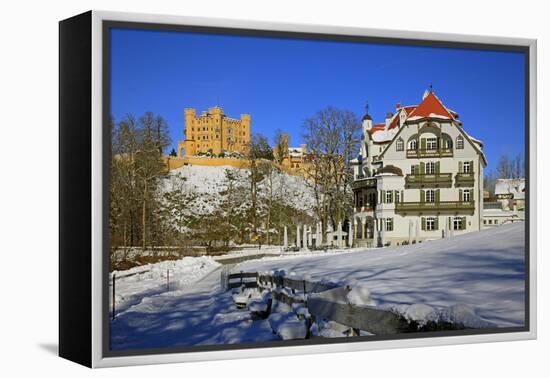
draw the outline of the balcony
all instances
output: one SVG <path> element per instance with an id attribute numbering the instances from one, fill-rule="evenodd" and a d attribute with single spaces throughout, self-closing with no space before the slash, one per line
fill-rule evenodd
<path id="1" fill-rule="evenodd" d="M 395 213 L 405 213 L 409 212 L 434 214 L 453 213 L 473 213 L 475 209 L 475 201 L 441 201 L 439 202 L 405 202 L 397 203 L 395 209 Z"/>
<path id="2" fill-rule="evenodd" d="M 449 148 L 441 148 L 437 149 L 426 149 L 406 150 L 406 158 L 436 158 L 449 157 L 453 157 L 453 149 Z"/>
<path id="3" fill-rule="evenodd" d="M 445 187 L 449 188 L 452 187 L 452 173 L 438 173 L 436 174 L 410 174 L 406 175 L 405 180 L 405 186 L 407 189 L 412 188 L 435 187 L 436 188 L 441 187 Z"/>
<path id="4" fill-rule="evenodd" d="M 470 173 L 457 173 L 455 176 L 455 187 L 474 187 L 475 177 L 473 172 L 468 172 Z"/>
<path id="5" fill-rule="evenodd" d="M 361 175 L 356 175 L 357 179 L 352 182 L 350 187 L 354 190 L 372 188 L 376 188 L 376 180 L 373 178 L 366 178 Z"/>

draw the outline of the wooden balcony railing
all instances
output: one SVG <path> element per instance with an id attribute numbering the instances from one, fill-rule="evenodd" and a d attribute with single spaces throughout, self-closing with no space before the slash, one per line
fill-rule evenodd
<path id="1" fill-rule="evenodd" d="M 455 176 L 455 187 L 474 187 L 475 177 L 473 172 L 468 172 L 470 173 L 457 173 Z"/>
<path id="2" fill-rule="evenodd" d="M 451 213 L 468 212 L 473 213 L 475 209 L 475 201 L 441 201 L 437 202 L 401 202 L 396 204 L 395 211 L 398 213 L 414 212 L 437 213 Z"/>
<path id="3" fill-rule="evenodd" d="M 438 173 L 436 174 L 410 174 L 406 175 L 405 180 L 405 184 L 406 188 L 412 188 L 435 187 L 452 187 L 452 173 Z"/>
<path id="4" fill-rule="evenodd" d="M 373 178 L 362 178 L 354 180 L 351 184 L 351 187 L 353 190 L 367 188 L 376 188 L 376 180 Z"/>
<path id="5" fill-rule="evenodd" d="M 437 149 L 425 149 L 407 150 L 406 153 L 407 158 L 426 158 L 449 157 L 453 157 L 453 149 L 449 148 L 441 148 Z"/>

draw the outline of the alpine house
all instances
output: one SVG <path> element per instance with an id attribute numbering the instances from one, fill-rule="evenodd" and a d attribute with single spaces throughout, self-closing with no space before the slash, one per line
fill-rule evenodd
<path id="1" fill-rule="evenodd" d="M 486 165 L 482 142 L 468 135 L 464 129 L 457 113 L 446 107 L 431 90 L 426 91 L 420 104 L 411 106 L 396 106 L 396 114 L 388 113 L 385 123 L 372 125 L 372 117 L 368 113 L 363 117 L 361 151 L 358 157 L 352 161 L 354 176 L 352 187 L 354 195 L 353 227 L 355 246 L 380 246 L 415 243 L 480 230 L 482 226 L 483 192 L 483 170 Z"/>

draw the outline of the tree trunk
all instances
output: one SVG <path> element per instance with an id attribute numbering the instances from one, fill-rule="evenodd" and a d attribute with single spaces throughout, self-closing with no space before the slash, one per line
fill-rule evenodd
<path id="1" fill-rule="evenodd" d="M 147 183 L 148 182 L 144 181 L 144 192 L 142 204 L 142 253 L 145 253 L 146 245 L 146 217 L 147 187 Z"/>

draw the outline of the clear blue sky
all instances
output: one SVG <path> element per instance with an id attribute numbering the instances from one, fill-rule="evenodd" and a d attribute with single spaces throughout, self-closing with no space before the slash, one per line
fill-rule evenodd
<path id="1" fill-rule="evenodd" d="M 183 108 L 192 106 L 199 112 L 215 105 L 221 106 L 229 117 L 238 118 L 242 112 L 251 114 L 251 132 L 265 134 L 271 141 L 274 131 L 279 128 L 290 134 L 292 145 L 300 145 L 303 121 L 328 105 L 355 112 L 360 118 L 364 113 L 364 106 L 367 100 L 375 123 L 382 122 L 387 111 L 394 111 L 397 101 L 403 105 L 418 104 L 424 91 L 432 83 L 436 94 L 446 106 L 458 112 L 466 132 L 483 141 L 490 168 L 494 167 L 499 156 L 504 153 L 513 156 L 524 151 L 524 56 L 519 53 L 322 41 L 135 30 L 115 29 L 111 33 L 111 113 L 117 121 L 128 113 L 140 115 L 147 111 L 164 116 L 170 128 L 173 148 L 183 137 Z"/>

